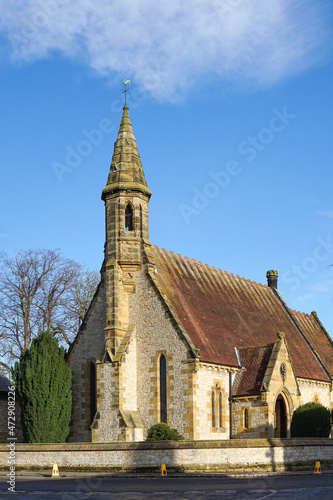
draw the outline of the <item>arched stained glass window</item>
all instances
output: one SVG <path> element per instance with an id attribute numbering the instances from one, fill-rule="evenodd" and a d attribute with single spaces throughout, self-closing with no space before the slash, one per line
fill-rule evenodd
<path id="1" fill-rule="evenodd" d="M 167 423 L 167 381 L 166 376 L 167 378 L 166 367 L 166 359 L 164 355 L 161 355 L 160 358 L 160 421 L 164 423 Z"/>
<path id="2" fill-rule="evenodd" d="M 96 397 L 96 369 L 95 365 L 92 361 L 90 364 L 90 421 L 92 422 L 95 416 L 97 410 Z"/>
<path id="3" fill-rule="evenodd" d="M 125 211 L 125 230 L 128 231 L 132 231 L 133 229 L 133 210 L 131 205 L 129 204 L 127 204 Z"/>

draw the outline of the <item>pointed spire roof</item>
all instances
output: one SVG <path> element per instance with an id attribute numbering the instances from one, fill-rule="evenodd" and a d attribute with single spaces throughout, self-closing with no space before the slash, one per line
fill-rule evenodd
<path id="1" fill-rule="evenodd" d="M 121 190 L 137 190 L 151 196 L 151 192 L 148 188 L 145 178 L 138 149 L 128 111 L 129 107 L 125 104 L 117 139 L 115 143 L 109 174 L 106 186 L 103 190 L 101 199 L 105 200 L 106 194 Z"/>

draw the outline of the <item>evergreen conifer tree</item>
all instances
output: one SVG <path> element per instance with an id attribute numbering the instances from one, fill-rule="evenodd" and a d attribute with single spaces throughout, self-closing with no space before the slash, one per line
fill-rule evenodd
<path id="1" fill-rule="evenodd" d="M 57 443 L 64 442 L 69 432 L 69 425 L 71 417 L 71 371 L 65 360 L 65 352 L 63 347 L 59 347 L 58 342 L 50 333 L 43 332 L 32 342 L 30 348 L 23 352 L 18 363 L 17 361 L 12 373 L 17 395 L 21 408 L 21 416 L 24 438 L 25 442 L 34 443 Z"/>

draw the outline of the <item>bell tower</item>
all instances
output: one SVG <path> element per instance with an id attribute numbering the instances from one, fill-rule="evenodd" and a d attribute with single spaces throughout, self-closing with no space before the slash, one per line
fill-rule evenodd
<path id="1" fill-rule="evenodd" d="M 150 246 L 149 239 L 149 216 L 148 205 L 151 193 L 147 186 L 136 141 L 128 111 L 128 107 L 125 103 L 117 139 L 114 146 L 114 150 L 107 182 L 102 194 L 105 205 L 106 238 L 105 247 L 106 301 L 105 348 L 111 351 L 112 356 L 116 355 L 119 347 L 129 327 L 128 294 L 135 293 L 136 281 L 136 272 L 142 268 L 145 249 Z"/>

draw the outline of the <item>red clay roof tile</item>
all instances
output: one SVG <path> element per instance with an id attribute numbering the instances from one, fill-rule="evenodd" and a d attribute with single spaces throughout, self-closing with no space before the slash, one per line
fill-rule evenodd
<path id="1" fill-rule="evenodd" d="M 239 366 L 235 352 L 234 346 L 240 349 L 267 345 L 274 342 L 279 331 L 283 331 L 286 336 L 296 376 L 316 380 L 330 381 L 328 376 L 303 337 L 283 305 L 271 288 L 224 272 L 160 249 L 152 247 L 158 272 L 156 278 L 168 298 L 180 321 L 195 345 L 200 351 L 202 361 L 234 366 Z"/>
<path id="2" fill-rule="evenodd" d="M 243 369 L 240 373 L 238 381 L 233 393 L 237 396 L 246 396 L 259 394 L 261 386 L 266 370 L 272 351 L 274 343 L 263 347 L 256 347 L 245 349 L 240 349 L 239 352 Z"/>
<path id="3" fill-rule="evenodd" d="M 316 318 L 315 313 L 310 315 L 297 311 L 291 311 L 291 312 L 297 323 L 309 341 L 314 350 L 316 351 L 327 368 L 329 373 L 333 375 L 333 344 L 327 333 L 323 329 L 320 323 Z"/>

